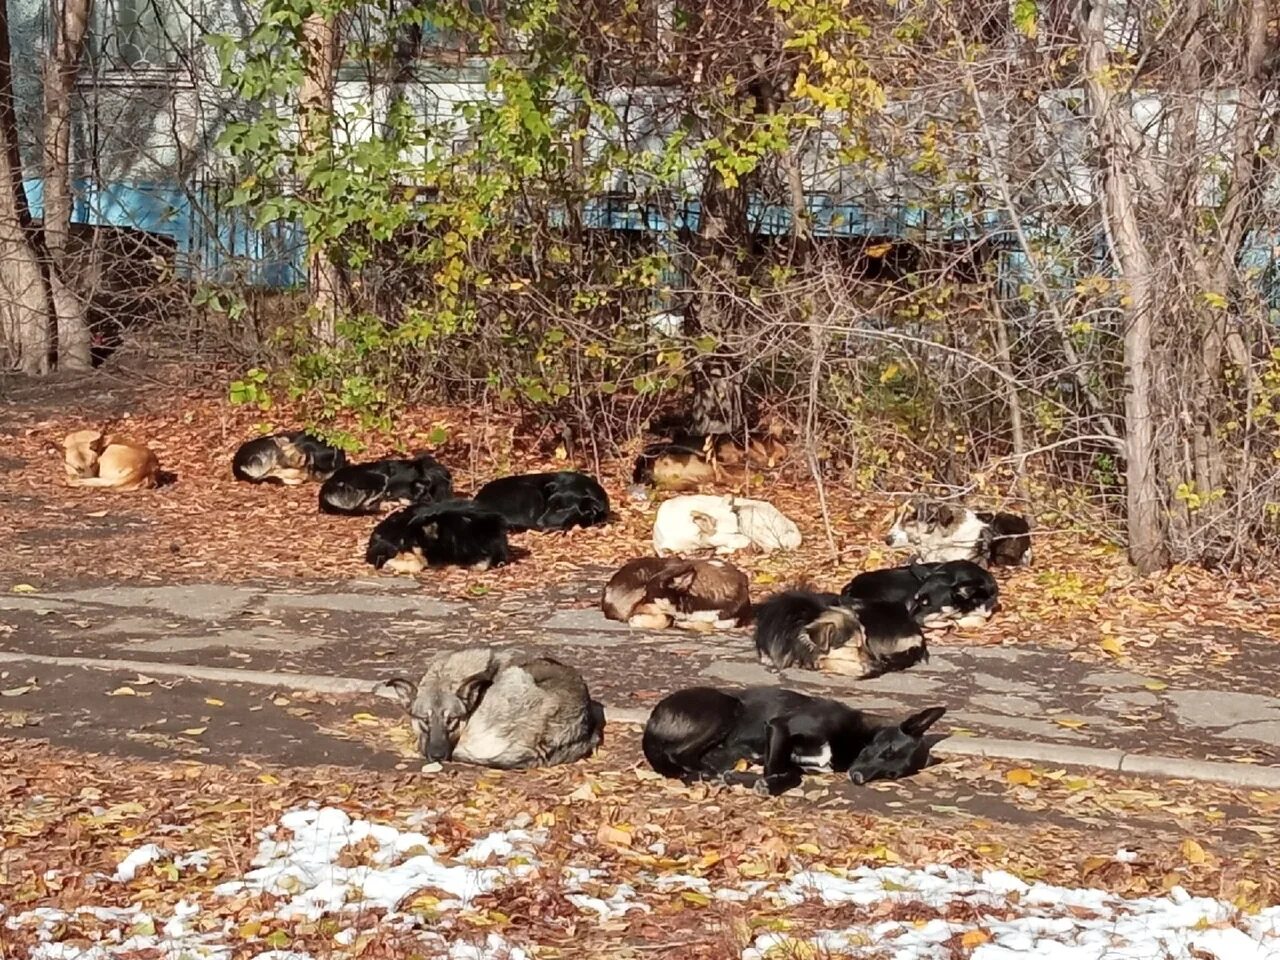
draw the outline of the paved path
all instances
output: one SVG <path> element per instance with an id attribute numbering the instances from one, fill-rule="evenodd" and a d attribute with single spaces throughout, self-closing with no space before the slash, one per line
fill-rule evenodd
<path id="1" fill-rule="evenodd" d="M 80 671 L 43 658 L 82 658 L 345 677 L 371 682 L 400 673 L 412 674 L 431 651 L 478 642 L 510 643 L 550 652 L 581 667 L 598 699 L 638 715 L 662 694 L 677 687 L 701 682 L 731 685 L 774 682 L 774 676 L 756 663 L 747 631 L 710 636 L 639 632 L 603 619 L 590 592 L 564 589 L 529 597 L 478 598 L 473 605 L 433 600 L 412 580 L 370 578 L 335 584 L 133 585 L 0 595 L 0 650 L 3 685 L 13 692 L 35 677 L 35 687 L 0 700 L 5 717 L 42 702 L 50 682 L 73 675 L 68 691 L 88 685 Z M 1058 647 L 965 645 L 959 637 L 934 645 L 930 664 L 864 682 L 797 671 L 788 673 L 788 685 L 837 697 L 867 709 L 895 713 L 935 703 L 947 705 L 951 743 L 972 737 L 1280 767 L 1280 698 L 1259 691 L 1252 678 L 1276 674 L 1252 661 L 1253 676 L 1225 677 L 1233 689 L 1198 687 L 1142 675 L 1117 664 L 1082 662 Z M 123 695 L 106 705 L 59 697 L 66 733 L 92 739 L 96 713 L 137 710 L 138 701 Z M 34 655 L 40 662 L 27 664 L 14 655 Z M 269 732 L 257 729 L 253 737 L 260 743 Z"/>

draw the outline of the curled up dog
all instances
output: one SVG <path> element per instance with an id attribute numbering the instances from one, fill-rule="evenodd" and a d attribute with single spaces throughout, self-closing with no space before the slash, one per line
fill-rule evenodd
<path id="1" fill-rule="evenodd" d="M 511 651 L 480 646 L 441 654 L 432 660 L 417 683 L 401 676 L 375 686 L 374 693 L 395 698 L 409 714 L 417 737 L 418 750 L 428 761 L 456 761 L 503 769 L 517 769 L 569 763 L 591 755 L 602 741 L 604 722 L 602 706 L 591 699 L 584 678 L 573 668 L 549 657 L 525 657 Z"/>
<path id="2" fill-rule="evenodd" d="M 100 430 L 74 431 L 65 438 L 63 446 L 65 471 L 68 485 L 74 487 L 91 487 L 130 491 L 156 487 L 160 481 L 160 466 L 157 456 L 145 444 L 124 440 L 109 440 Z"/>
<path id="3" fill-rule="evenodd" d="M 643 557 L 631 560 L 620 568 L 606 585 L 602 599 L 602 611 L 606 617 L 642 629 L 662 630 L 672 625 L 694 631 L 734 628 L 748 621 L 751 614 L 749 580 L 744 572 L 724 560 L 686 560 L 678 558 Z"/>
<path id="4" fill-rule="evenodd" d="M 884 542 L 891 547 L 911 548 L 917 560 L 927 563 L 966 560 L 996 565 L 1025 565 L 1031 562 L 1030 523 L 1023 517 L 1009 513 L 977 513 L 959 505 L 919 499 L 908 504 L 897 513 Z"/>
<path id="5" fill-rule="evenodd" d="M 376 569 L 413 574 L 429 566 L 459 566 L 485 570 L 508 563 L 511 557 L 506 522 L 502 516 L 472 501 L 454 500 L 436 504 L 417 504 L 389 514 L 376 525 L 370 535 L 365 560 Z"/>
<path id="6" fill-rule="evenodd" d="M 233 456 L 232 467 L 233 476 L 241 482 L 293 485 L 324 480 L 346 465 L 346 456 L 344 452 L 303 431 L 290 431 L 253 439 L 242 444 Z"/>

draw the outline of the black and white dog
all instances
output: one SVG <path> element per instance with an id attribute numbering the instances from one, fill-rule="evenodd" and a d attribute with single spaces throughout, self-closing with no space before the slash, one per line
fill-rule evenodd
<path id="1" fill-rule="evenodd" d="M 517 475 L 496 479 L 484 485 L 475 495 L 475 501 L 502 515 L 512 531 L 535 530 L 568 530 L 576 526 L 587 527 L 607 522 L 610 506 L 606 491 L 594 478 L 578 472 L 561 471 L 545 473 Z"/>
<path id="2" fill-rule="evenodd" d="M 377 569 L 389 569 L 399 573 L 416 573 L 428 566 L 462 566 L 483 570 L 510 562 L 506 522 L 502 516 L 472 501 L 452 500 L 440 503 L 413 505 L 388 515 L 375 526 L 370 536 L 365 560 Z"/>
<path id="3" fill-rule="evenodd" d="M 1028 565 L 1031 561 L 1030 525 L 1026 518 L 1010 513 L 977 513 L 962 506 L 925 500 L 911 502 L 898 512 L 884 542 L 891 547 L 912 548 L 916 559 L 923 562 L 944 562 L 954 560 L 978 561 L 995 565 Z"/>
<path id="4" fill-rule="evenodd" d="M 657 703 L 646 724 L 641 745 L 646 758 L 657 773 L 686 782 L 711 781 L 748 786 L 761 795 L 777 795 L 800 784 L 805 771 L 846 773 L 854 784 L 904 777 L 922 769 L 928 761 L 928 746 L 923 740 L 924 733 L 946 713 L 941 705 L 925 709 L 896 724 L 875 721 L 862 712 L 831 699 L 814 697 L 778 687 L 760 687 L 732 693 L 707 686 L 676 691 Z M 763 766 L 763 775 L 734 771 L 740 760 Z"/>
<path id="5" fill-rule="evenodd" d="M 966 560 L 954 560 L 940 563 L 914 563 L 906 566 L 866 572 L 855 577 L 843 588 L 841 596 L 846 603 L 855 601 L 867 604 L 890 604 L 902 606 L 915 622 L 926 628 L 942 628 L 951 625 L 970 627 L 984 624 L 998 608 L 998 583 L 988 571 L 976 563 Z"/>
<path id="6" fill-rule="evenodd" d="M 319 509 L 326 513 L 355 516 L 380 513 L 384 506 L 436 502 L 448 499 L 452 496 L 452 477 L 449 470 L 429 455 L 423 454 L 411 459 L 384 459 L 361 464 L 348 465 L 337 471 L 322 484 L 319 494 Z"/>
<path id="7" fill-rule="evenodd" d="M 870 679 L 888 672 L 903 670 L 928 659 L 928 650 L 922 630 L 906 604 L 849 598 L 804 590 L 791 590 L 770 597 L 756 608 L 755 641 L 759 661 L 780 671 L 792 666 L 823 670 Z"/>

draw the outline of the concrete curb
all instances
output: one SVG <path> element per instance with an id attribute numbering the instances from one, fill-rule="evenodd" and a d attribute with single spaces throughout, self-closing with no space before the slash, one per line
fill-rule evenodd
<path id="1" fill-rule="evenodd" d="M 1070 767 L 1082 767 L 1127 775 L 1211 782 L 1240 788 L 1280 790 L 1280 766 L 1196 760 L 1046 742 L 974 737 L 947 737 L 932 747 L 932 753 L 940 757 L 973 757 Z M 44 664 L 49 666 L 131 672 L 193 680 L 243 684 L 328 694 L 372 696 L 378 681 L 355 678 L 235 669 L 149 661 L 54 656 L 0 651 L 0 664 Z M 607 720 L 641 727 L 647 719 L 648 709 L 605 706 Z"/>

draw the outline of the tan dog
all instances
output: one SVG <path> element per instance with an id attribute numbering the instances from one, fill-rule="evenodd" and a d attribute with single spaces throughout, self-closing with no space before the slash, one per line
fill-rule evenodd
<path id="1" fill-rule="evenodd" d="M 108 442 L 102 432 L 95 430 L 81 430 L 69 434 L 64 441 L 65 467 L 69 486 L 107 488 L 125 491 L 156 487 L 159 462 L 154 453 L 145 445 L 127 441 Z"/>

